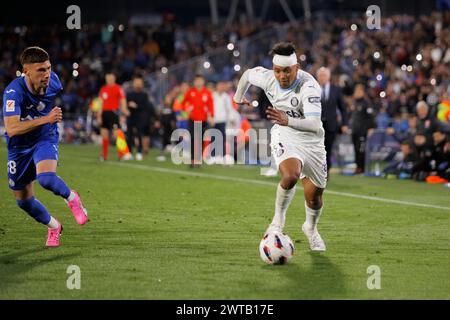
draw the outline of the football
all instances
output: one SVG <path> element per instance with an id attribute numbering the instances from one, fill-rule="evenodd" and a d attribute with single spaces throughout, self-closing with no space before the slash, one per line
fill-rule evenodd
<path id="1" fill-rule="evenodd" d="M 289 236 L 283 233 L 277 232 L 271 232 L 265 234 L 260 243 L 259 250 L 261 259 L 268 264 L 275 265 L 282 265 L 287 263 L 291 259 L 295 249 L 292 241 Z"/>

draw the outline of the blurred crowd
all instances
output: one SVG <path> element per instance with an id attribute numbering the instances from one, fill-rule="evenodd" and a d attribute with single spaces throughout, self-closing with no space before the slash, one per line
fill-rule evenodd
<path id="1" fill-rule="evenodd" d="M 164 67 L 179 63 L 213 49 L 223 47 L 230 41 L 235 42 L 256 33 L 264 27 L 270 27 L 271 23 L 259 24 L 233 24 L 230 28 L 214 27 L 204 24 L 185 26 L 177 25 L 169 14 L 161 25 L 151 26 L 112 24 L 108 25 L 90 24 L 84 25 L 81 30 L 68 30 L 65 25 L 59 26 L 34 26 L 0 27 L 0 88 L 2 92 L 6 85 L 20 73 L 18 58 L 21 52 L 28 46 L 37 45 L 47 50 L 51 56 L 53 69 L 57 72 L 65 88 L 62 97 L 61 105 L 65 111 L 72 113 L 82 113 L 87 111 L 88 105 L 86 101 L 97 95 L 104 81 L 105 72 L 115 72 L 119 84 L 127 81 L 137 74 L 145 76 Z"/>
<path id="2" fill-rule="evenodd" d="M 320 17 L 288 26 L 283 39 L 262 39 L 266 42 L 291 41 L 299 48 L 297 54 L 302 68 L 315 76 L 322 65 L 331 70 L 331 82 L 341 88 L 347 114 L 349 133 L 359 131 L 369 142 L 374 132 L 380 132 L 398 142 L 398 149 L 392 151 L 385 160 L 390 162 L 384 173 L 424 180 L 430 175 L 449 180 L 450 58 L 450 12 L 437 12 L 417 17 L 401 15 L 382 18 L 380 31 L 367 29 L 365 17 L 355 18 Z M 114 72 L 125 91 L 133 90 L 132 80 L 137 74 L 145 80 L 153 73 L 206 53 L 226 48 L 228 44 L 235 43 L 274 27 L 273 23 L 250 23 L 234 24 L 231 28 L 214 27 L 204 24 L 186 27 L 177 25 L 173 17 L 167 16 L 160 26 L 99 25 L 85 25 L 81 31 L 71 31 L 61 28 L 38 26 L 28 27 L 0 28 L 0 87 L 1 91 L 15 77 L 19 75 L 17 57 L 26 46 L 38 44 L 47 50 L 52 58 L 53 67 L 62 80 L 65 89 L 60 98 L 60 104 L 66 112 L 81 116 L 96 110 L 93 107 L 107 72 Z M 192 84 L 182 79 L 170 83 L 161 102 L 152 95 L 151 81 L 146 81 L 144 85 L 155 111 L 148 131 L 167 143 L 160 119 L 166 115 L 168 128 L 185 127 L 190 114 L 179 105 Z M 249 47 L 245 61 L 232 73 L 220 80 L 225 68 L 230 71 L 230 66 L 216 67 L 213 74 L 205 72 L 206 86 L 217 96 L 225 92 L 231 98 L 241 72 L 247 68 L 260 65 L 271 69 L 271 60 L 266 50 L 258 50 L 258 45 Z M 251 88 L 249 96 L 261 108 L 247 109 L 232 108 L 239 114 L 240 122 L 248 125 L 255 121 L 264 121 L 268 99 L 256 88 Z M 86 123 L 80 118 L 75 123 L 81 133 Z M 235 113 L 229 122 L 229 126 L 237 126 Z M 93 133 L 97 132 L 94 115 L 92 119 Z M 365 172 L 364 164 L 360 164 L 359 172 Z"/>

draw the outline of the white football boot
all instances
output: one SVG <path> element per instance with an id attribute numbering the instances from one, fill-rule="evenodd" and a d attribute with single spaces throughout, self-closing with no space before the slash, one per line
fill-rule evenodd
<path id="1" fill-rule="evenodd" d="M 309 240 L 310 248 L 313 251 L 326 251 L 326 247 L 324 242 L 317 230 L 317 229 L 311 232 L 312 231 L 307 230 L 306 225 L 306 221 L 302 226 L 302 230 L 308 239 Z"/>

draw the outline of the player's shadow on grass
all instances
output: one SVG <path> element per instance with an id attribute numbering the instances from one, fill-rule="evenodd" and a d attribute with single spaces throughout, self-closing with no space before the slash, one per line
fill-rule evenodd
<path id="1" fill-rule="evenodd" d="M 346 295 L 346 290 L 344 276 L 340 270 L 326 255 L 326 253 L 313 252 L 309 252 L 305 254 L 311 256 L 312 264 L 308 267 L 303 266 L 301 262 L 288 264 L 281 269 L 289 279 L 288 287 L 286 287 L 286 292 L 290 292 L 288 299 L 343 299 Z"/>
<path id="2" fill-rule="evenodd" d="M 25 281 L 22 277 L 37 266 L 41 267 L 46 264 L 65 259 L 74 257 L 79 255 L 78 253 L 64 254 L 59 253 L 57 249 L 48 249 L 41 247 L 35 247 L 33 248 L 19 251 L 4 255 L 0 257 L 0 292 L 10 285 L 16 284 Z M 29 261 L 20 261 L 19 259 L 24 256 L 30 254 L 39 252 L 44 251 L 49 252 L 48 256 L 42 257 L 35 257 Z"/>

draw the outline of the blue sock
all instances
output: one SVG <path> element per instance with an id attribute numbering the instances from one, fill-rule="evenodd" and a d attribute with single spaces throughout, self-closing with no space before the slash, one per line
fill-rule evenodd
<path id="1" fill-rule="evenodd" d="M 71 191 L 70 190 L 62 179 L 55 174 L 57 173 L 51 172 L 44 172 L 46 173 L 41 173 L 37 175 L 37 179 L 41 186 L 46 189 L 51 191 L 56 195 L 62 196 L 63 198 L 67 199 L 70 195 Z"/>
<path id="2" fill-rule="evenodd" d="M 51 217 L 46 208 L 45 208 L 34 196 L 30 198 L 25 200 L 16 200 L 18 206 L 26 212 L 33 218 L 37 221 L 45 225 L 49 224 Z"/>

